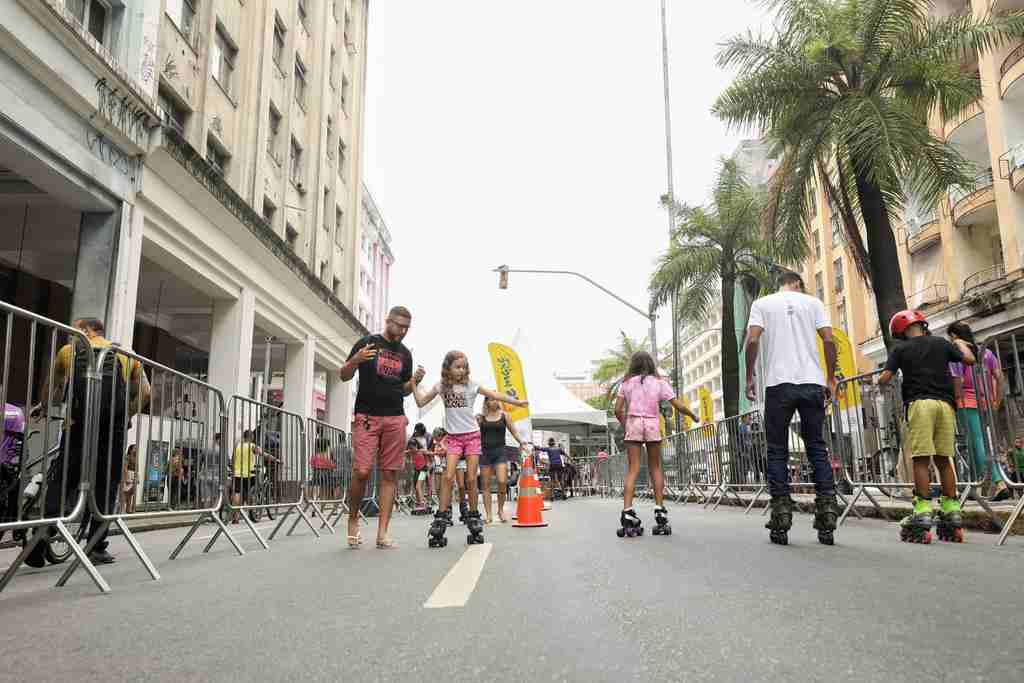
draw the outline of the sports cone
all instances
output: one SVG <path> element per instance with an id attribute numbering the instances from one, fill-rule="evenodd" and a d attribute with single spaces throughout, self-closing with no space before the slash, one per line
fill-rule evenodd
<path id="1" fill-rule="evenodd" d="M 532 457 L 527 455 L 523 462 L 522 469 L 518 484 L 519 492 L 517 503 L 517 510 L 513 527 L 543 527 L 547 525 L 542 516 L 543 500 L 539 482 L 534 473 Z"/>

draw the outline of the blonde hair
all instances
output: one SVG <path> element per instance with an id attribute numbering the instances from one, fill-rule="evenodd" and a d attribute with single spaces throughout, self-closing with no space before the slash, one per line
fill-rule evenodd
<path id="1" fill-rule="evenodd" d="M 447 353 L 442 363 L 441 374 L 441 383 L 443 387 L 449 388 L 457 383 L 452 379 L 451 368 L 455 361 L 461 358 L 466 360 L 466 369 L 465 374 L 460 383 L 468 383 L 470 378 L 470 370 L 467 356 L 463 353 L 456 350 L 452 350 Z"/>

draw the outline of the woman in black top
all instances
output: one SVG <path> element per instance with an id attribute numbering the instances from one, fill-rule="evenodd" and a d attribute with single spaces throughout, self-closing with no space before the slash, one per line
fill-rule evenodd
<path id="1" fill-rule="evenodd" d="M 482 452 L 480 460 L 483 487 L 482 489 L 486 520 L 486 524 L 492 524 L 491 478 L 497 472 L 498 486 L 498 516 L 502 524 L 507 522 L 504 509 L 507 490 L 508 470 L 508 456 L 505 449 L 505 431 L 511 434 L 522 448 L 523 443 L 502 409 L 501 403 L 489 398 L 484 401 L 484 414 L 477 417 L 481 432 Z"/>

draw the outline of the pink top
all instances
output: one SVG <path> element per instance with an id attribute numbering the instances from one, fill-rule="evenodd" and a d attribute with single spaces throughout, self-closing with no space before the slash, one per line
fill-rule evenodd
<path id="1" fill-rule="evenodd" d="M 995 392 L 996 374 L 999 367 L 998 360 L 991 350 L 985 349 L 982 355 L 981 368 L 973 371 L 963 363 L 949 363 L 949 369 L 952 376 L 963 380 L 962 395 L 958 401 L 958 408 L 978 408 L 979 402 L 984 406 L 986 402 L 984 393 L 980 398 L 975 387 L 975 373 L 984 376 L 988 383 L 988 396 L 992 397 Z"/>
<path id="2" fill-rule="evenodd" d="M 642 377 L 635 376 L 628 379 L 622 384 L 619 390 L 619 395 L 627 401 L 627 415 L 631 416 L 655 418 L 660 416 L 658 402 L 676 398 L 671 386 L 665 379 L 651 375 Z"/>

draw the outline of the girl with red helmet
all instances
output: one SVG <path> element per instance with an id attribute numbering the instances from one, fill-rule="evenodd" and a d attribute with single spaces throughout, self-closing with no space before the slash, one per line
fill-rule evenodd
<path id="1" fill-rule="evenodd" d="M 966 343 L 958 339 L 951 341 L 930 335 L 927 320 L 920 311 L 905 310 L 894 315 L 890 322 L 890 332 L 899 342 L 892 350 L 878 382 L 887 385 L 899 370 L 902 374 L 902 396 L 908 415 L 907 437 L 904 446 L 912 459 L 915 496 L 913 512 L 901 521 L 901 540 L 916 543 L 931 543 L 933 518 L 929 464 L 933 461 L 939 473 L 942 490 L 939 533 L 941 539 L 962 542 L 963 536 L 959 502 L 956 493 L 956 476 L 952 461 L 955 446 L 956 402 L 949 364 L 955 362 L 973 365 L 976 358 Z"/>

